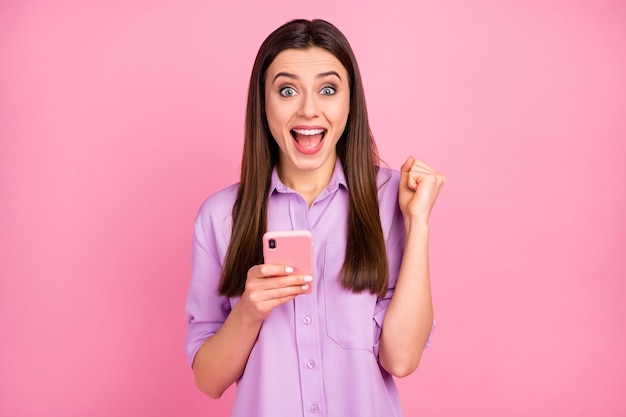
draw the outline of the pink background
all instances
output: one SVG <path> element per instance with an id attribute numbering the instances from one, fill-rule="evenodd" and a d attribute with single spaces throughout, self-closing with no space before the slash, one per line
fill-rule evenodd
<path id="1" fill-rule="evenodd" d="M 436 208 L 432 230 L 432 274 L 438 329 L 418 371 L 399 383 L 407 416 L 624 416 L 626 380 L 626 220 L 626 4 L 622 1 L 391 1 L 377 2 L 322 0 L 314 2 L 106 1 L 4 1 L 0 10 L 0 415 L 15 417 L 227 416 L 233 389 L 217 402 L 197 392 L 183 353 L 184 301 L 189 276 L 192 221 L 203 198 L 238 179 L 246 87 L 255 52 L 268 32 L 293 17 L 324 18 L 334 22 L 350 38 L 362 68 L 372 124 L 384 160 L 397 168 L 409 153 L 424 159 L 446 174 L 448 182 Z"/>

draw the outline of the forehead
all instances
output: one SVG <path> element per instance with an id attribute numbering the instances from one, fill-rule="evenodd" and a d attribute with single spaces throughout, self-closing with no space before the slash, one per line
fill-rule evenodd
<path id="1" fill-rule="evenodd" d="M 287 72 L 296 74 L 309 72 L 315 74 L 323 73 L 332 70 L 337 71 L 344 79 L 347 78 L 347 70 L 335 56 L 329 52 L 319 47 L 312 47 L 304 49 L 287 49 L 279 53 L 270 65 L 267 71 L 268 75 L 280 72 Z"/>

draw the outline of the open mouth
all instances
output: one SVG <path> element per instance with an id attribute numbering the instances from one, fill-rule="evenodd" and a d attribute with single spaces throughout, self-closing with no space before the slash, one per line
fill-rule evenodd
<path id="1" fill-rule="evenodd" d="M 320 146 L 323 140 L 326 133 L 326 129 L 318 128 L 313 129 L 292 129 L 290 132 L 296 143 L 299 149 L 305 151 L 305 153 L 309 152 L 314 151 Z"/>

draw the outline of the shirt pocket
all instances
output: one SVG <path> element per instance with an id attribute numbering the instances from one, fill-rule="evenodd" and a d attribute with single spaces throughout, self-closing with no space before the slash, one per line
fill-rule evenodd
<path id="1" fill-rule="evenodd" d="M 366 290 L 358 294 L 344 288 L 340 281 L 339 274 L 343 265 L 345 250 L 345 242 L 337 241 L 326 242 L 323 286 L 324 292 L 327 336 L 343 349 L 373 351 L 374 344 L 374 313 L 377 297 Z"/>

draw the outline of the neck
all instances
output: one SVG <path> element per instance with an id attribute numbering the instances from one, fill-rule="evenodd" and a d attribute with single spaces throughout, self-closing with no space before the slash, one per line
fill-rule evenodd
<path id="1" fill-rule="evenodd" d="M 332 177 L 334 170 L 336 158 L 334 160 L 330 160 L 322 166 L 314 170 L 298 170 L 291 167 L 287 167 L 279 163 L 277 167 L 278 174 L 282 182 L 288 187 L 294 190 L 305 199 L 310 206 L 317 196 L 329 183 Z"/>

